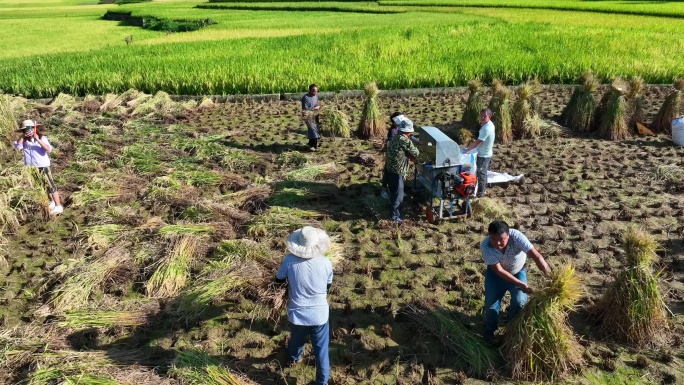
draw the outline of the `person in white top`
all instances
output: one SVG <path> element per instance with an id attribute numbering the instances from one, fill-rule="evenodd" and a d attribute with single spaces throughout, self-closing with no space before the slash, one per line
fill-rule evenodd
<path id="1" fill-rule="evenodd" d="M 527 281 L 526 265 L 527 257 L 531 258 L 539 269 L 548 277 L 551 273 L 550 268 L 542 255 L 535 249 L 526 236 L 519 231 L 510 228 L 506 222 L 498 220 L 490 223 L 488 230 L 488 236 L 482 241 L 480 246 L 483 260 L 487 266 L 485 277 L 485 317 L 486 321 L 485 338 L 491 341 L 498 326 L 498 316 L 503 298 L 508 291 L 512 295 L 508 313 L 510 320 L 520 311 L 527 301 L 527 294 L 533 292 Z"/>
<path id="2" fill-rule="evenodd" d="M 24 164 L 27 166 L 35 166 L 46 176 L 49 183 L 48 192 L 50 200 L 50 214 L 57 215 L 63 213 L 63 208 L 60 197 L 53 179 L 50 169 L 51 164 L 49 154 L 52 150 L 52 147 L 48 140 L 47 136 L 40 134 L 38 130 L 39 127 L 34 120 L 24 120 L 22 124 L 21 135 L 14 143 L 15 148 L 24 152 Z"/>
<path id="3" fill-rule="evenodd" d="M 466 154 L 476 148 L 477 148 L 478 152 L 476 164 L 478 186 L 477 193 L 477 197 L 482 197 L 484 196 L 487 184 L 487 175 L 491 162 L 493 154 L 493 147 L 495 139 L 495 126 L 491 120 L 492 112 L 488 107 L 480 111 L 480 118 L 481 128 L 479 132 L 478 139 L 474 141 L 465 151 Z"/>

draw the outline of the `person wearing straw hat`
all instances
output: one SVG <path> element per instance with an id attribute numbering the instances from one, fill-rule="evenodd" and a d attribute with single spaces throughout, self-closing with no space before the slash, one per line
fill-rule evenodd
<path id="1" fill-rule="evenodd" d="M 498 326 L 498 316 L 502 301 L 507 291 L 512 295 L 508 313 L 510 320 L 520 311 L 527 301 L 527 295 L 533 291 L 528 284 L 526 270 L 526 263 L 527 257 L 531 258 L 539 269 L 547 276 L 551 275 L 551 271 L 543 256 L 537 251 L 524 234 L 517 230 L 509 228 L 507 223 L 499 219 L 490 223 L 488 230 L 488 236 L 482 241 L 480 246 L 483 260 L 487 266 L 485 277 L 485 303 L 484 307 L 486 321 L 485 338 L 491 341 Z"/>
<path id="2" fill-rule="evenodd" d="M 404 197 L 404 181 L 409 173 L 409 160 L 414 159 L 419 155 L 419 151 L 410 139 L 411 135 L 414 131 L 412 121 L 402 115 L 394 119 L 399 133 L 390 140 L 387 147 L 386 166 L 386 173 L 383 179 L 388 185 L 390 192 L 390 199 L 391 205 L 390 220 L 397 222 L 403 221 L 400 212 Z"/>
<path id="3" fill-rule="evenodd" d="M 39 129 L 44 127 L 31 120 L 24 120 L 21 129 L 17 131 L 22 134 L 14 143 L 15 148 L 23 151 L 24 157 L 24 164 L 27 166 L 35 166 L 46 176 L 49 183 L 48 192 L 50 200 L 50 214 L 57 215 L 63 213 L 63 207 L 55 184 L 50 169 L 51 162 L 48 154 L 52 151 L 52 147 L 48 140 L 47 136 L 40 134 Z"/>
<path id="4" fill-rule="evenodd" d="M 330 338 L 329 313 L 329 306 L 327 300 L 327 293 L 332 283 L 333 273 L 331 261 L 322 254 L 330 247 L 330 239 L 324 230 L 309 226 L 305 226 L 289 235 L 286 242 L 286 246 L 289 252 L 285 257 L 276 275 L 276 282 L 283 283 L 287 280 L 289 297 L 287 310 L 291 333 L 287 351 L 292 363 L 296 364 L 301 360 L 306 337 L 310 335 L 316 362 L 316 385 L 327 385 L 330 375 L 330 366 L 328 349 Z"/>

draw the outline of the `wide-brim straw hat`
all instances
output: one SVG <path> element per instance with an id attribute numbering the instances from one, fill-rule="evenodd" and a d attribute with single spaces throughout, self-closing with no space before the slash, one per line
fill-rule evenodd
<path id="1" fill-rule="evenodd" d="M 298 257 L 308 259 L 323 255 L 330 245 L 330 241 L 329 237 L 324 230 L 309 226 L 305 226 L 289 235 L 286 242 L 286 246 L 290 253 L 291 253 Z"/>
<path id="2" fill-rule="evenodd" d="M 22 126 L 18 129 L 14 131 L 17 132 L 23 132 L 27 126 L 32 126 L 37 129 L 41 131 L 45 129 L 45 125 L 41 124 L 38 124 L 36 121 L 32 120 L 24 120 L 21 125 Z"/>

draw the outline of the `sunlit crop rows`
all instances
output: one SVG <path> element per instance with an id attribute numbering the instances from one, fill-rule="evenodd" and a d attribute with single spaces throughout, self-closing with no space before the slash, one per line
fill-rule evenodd
<path id="1" fill-rule="evenodd" d="M 335 7 L 363 7 L 402 13 L 398 14 L 369 14 L 352 12 L 211 10 L 193 8 L 200 2 L 180 1 L 165 3 L 146 3 L 119 7 L 140 14 L 171 18 L 211 18 L 219 24 L 195 32 L 167 34 L 117 26 L 107 30 L 122 36 L 103 47 L 87 40 L 88 30 L 69 29 L 71 35 L 63 35 L 64 47 L 61 53 L 30 55 L 25 49 L 12 51 L 11 43 L 5 42 L 11 54 L 0 53 L 0 91 L 36 97 L 56 95 L 59 91 L 74 94 L 117 92 L 132 88 L 148 92 L 162 90 L 176 94 L 270 93 L 300 91 L 309 83 L 316 82 L 325 90 L 358 89 L 367 81 L 377 81 L 380 89 L 459 86 L 478 76 L 488 83 L 496 77 L 513 84 L 535 76 L 545 83 L 573 83 L 583 71 L 591 70 L 605 81 L 616 75 L 641 75 L 648 83 L 671 83 L 674 77 L 684 73 L 684 62 L 678 59 L 684 27 L 679 20 L 671 18 L 537 10 L 426 7 L 421 13 L 410 8 L 374 6 L 363 3 L 334 3 Z M 80 23 L 83 19 L 109 26 L 117 23 L 92 18 L 62 19 L 61 23 Z M 309 3 L 251 3 L 259 6 L 298 7 Z M 127 47 L 122 38 L 129 34 L 135 35 L 134 43 Z M 20 21 L 1 20 L 0 29 Z M 32 44 L 25 35 L 22 44 Z M 672 9 L 666 4 L 660 4 L 663 10 Z M 68 45 L 71 39 L 81 44 Z M 41 45 L 39 35 L 34 44 Z"/>

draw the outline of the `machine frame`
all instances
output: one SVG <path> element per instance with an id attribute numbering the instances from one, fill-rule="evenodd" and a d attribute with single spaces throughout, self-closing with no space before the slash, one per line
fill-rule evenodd
<path id="1" fill-rule="evenodd" d="M 450 220 L 460 218 L 466 218 L 472 216 L 472 209 L 470 201 L 471 196 L 462 196 L 452 189 L 450 184 L 446 186 L 443 178 L 446 174 L 457 175 L 469 169 L 475 174 L 475 163 L 473 159 L 471 167 L 465 168 L 461 163 L 462 156 L 459 145 L 435 127 L 419 127 L 419 138 L 421 142 L 428 145 L 422 147 L 423 149 L 433 147 L 420 157 L 416 162 L 414 173 L 413 190 L 418 193 L 428 192 L 427 205 L 425 210 L 427 222 L 436 223 L 442 220 Z M 446 187 L 449 191 L 443 191 Z"/>

